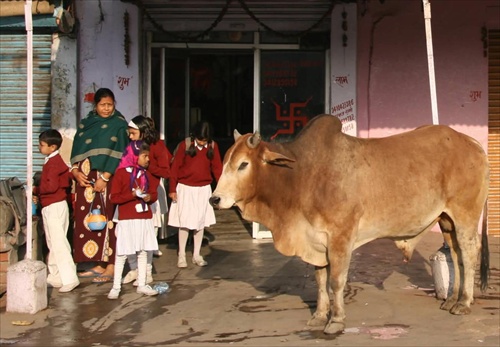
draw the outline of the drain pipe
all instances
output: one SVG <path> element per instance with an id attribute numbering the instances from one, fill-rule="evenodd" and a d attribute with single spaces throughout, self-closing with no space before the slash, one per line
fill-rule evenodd
<path id="1" fill-rule="evenodd" d="M 33 35 L 32 12 L 32 0 L 26 0 L 25 7 L 25 17 L 27 36 L 27 187 L 26 192 L 27 202 L 26 247 L 26 259 L 32 259 L 32 197 L 33 181 L 32 183 L 33 169 L 32 159 L 33 153 L 33 139 L 32 141 L 33 129 L 32 125 L 33 123 Z"/>
<path id="2" fill-rule="evenodd" d="M 429 77 L 431 99 L 432 115 L 432 120 L 434 125 L 439 124 L 438 111 L 436 89 L 435 75 L 434 64 L 433 47 L 432 40 L 431 17 L 431 7 L 430 0 L 422 0 L 423 2 L 424 15 L 426 36 L 427 50 L 428 61 Z"/>

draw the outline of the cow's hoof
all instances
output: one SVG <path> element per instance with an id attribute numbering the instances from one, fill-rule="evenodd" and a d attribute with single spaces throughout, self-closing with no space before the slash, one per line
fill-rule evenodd
<path id="1" fill-rule="evenodd" d="M 471 313 L 471 311 L 470 307 L 467 306 L 460 303 L 458 303 L 452 307 L 450 311 L 450 313 L 457 315 L 466 315 Z"/>
<path id="2" fill-rule="evenodd" d="M 307 323 L 308 326 L 325 326 L 327 322 L 327 317 L 314 314 L 311 318 Z"/>
<path id="3" fill-rule="evenodd" d="M 448 311 L 452 311 L 450 310 L 455 306 L 456 302 L 455 300 L 446 300 L 441 304 L 440 309 Z"/>
<path id="4" fill-rule="evenodd" d="M 324 332 L 326 334 L 330 334 L 328 335 L 341 333 L 344 329 L 345 328 L 345 324 L 343 323 L 335 322 L 331 322 L 325 327 Z"/>

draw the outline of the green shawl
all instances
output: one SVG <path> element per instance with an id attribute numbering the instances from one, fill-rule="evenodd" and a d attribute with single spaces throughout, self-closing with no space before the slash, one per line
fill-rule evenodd
<path id="1" fill-rule="evenodd" d="M 87 158 L 90 158 L 91 168 L 102 172 L 114 173 L 118 165 L 124 150 L 129 141 L 128 134 L 128 126 L 126 120 L 120 112 L 116 110 L 111 116 L 106 118 L 100 117 L 96 112 L 92 111 L 81 121 L 74 139 L 71 155 L 71 164 L 80 162 Z"/>

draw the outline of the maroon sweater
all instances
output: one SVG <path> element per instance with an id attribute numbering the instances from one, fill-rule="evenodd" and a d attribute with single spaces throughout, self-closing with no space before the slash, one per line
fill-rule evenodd
<path id="1" fill-rule="evenodd" d="M 168 179 L 170 176 L 170 163 L 172 155 L 164 144 L 163 140 L 160 140 L 155 143 L 150 145 L 150 151 L 149 155 L 150 161 L 147 171 L 152 174 L 154 180 L 156 185 L 160 184 L 159 183 L 159 179 L 162 178 Z"/>
<path id="2" fill-rule="evenodd" d="M 197 149 L 197 153 L 193 158 L 185 153 L 186 149 L 185 141 L 182 141 L 179 146 L 174 158 L 171 168 L 171 176 L 169 182 L 169 192 L 176 192 L 177 183 L 181 183 L 188 186 L 203 186 L 211 184 L 214 178 L 218 182 L 222 172 L 222 164 L 217 143 L 214 142 L 214 156 L 211 160 L 207 158 L 207 152 L 209 147 L 203 147 L 201 151 Z"/>
<path id="3" fill-rule="evenodd" d="M 113 183 L 111 186 L 110 199 L 112 203 L 118 205 L 119 220 L 136 219 L 152 219 L 151 204 L 157 200 L 157 184 L 150 173 L 146 171 L 149 183 L 149 187 L 146 193 L 151 195 L 151 200 L 144 204 L 148 205 L 148 211 L 142 212 L 137 212 L 136 205 L 144 201 L 140 198 L 135 196 L 130 185 L 130 179 L 131 173 L 125 170 L 127 168 L 121 168 L 116 171 L 113 178 Z M 133 188 L 140 188 L 135 181 Z"/>
<path id="4" fill-rule="evenodd" d="M 49 159 L 43 166 L 38 192 L 42 208 L 54 203 L 67 200 L 71 183 L 71 178 L 69 168 L 65 163 L 60 155 L 59 154 Z"/>

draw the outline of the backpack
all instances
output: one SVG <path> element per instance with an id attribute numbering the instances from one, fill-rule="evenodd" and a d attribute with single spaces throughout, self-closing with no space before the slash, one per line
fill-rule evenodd
<path id="1" fill-rule="evenodd" d="M 24 185 L 17 177 L 12 177 L 0 180 L 0 195 L 12 201 L 16 216 L 21 226 L 25 226 L 27 223 L 27 213 L 26 198 L 27 200 L 26 191 Z"/>
<path id="2" fill-rule="evenodd" d="M 172 163 L 180 145 L 180 142 L 175 148 L 173 152 L 172 151 L 172 155 L 170 163 Z M 191 139 L 190 137 L 186 137 L 184 143 L 185 141 L 186 149 L 188 149 L 191 145 Z M 215 141 L 211 140 L 213 141 L 210 144 L 210 145 L 212 148 L 213 149 L 215 145 Z"/>

